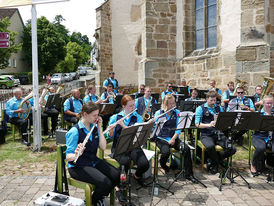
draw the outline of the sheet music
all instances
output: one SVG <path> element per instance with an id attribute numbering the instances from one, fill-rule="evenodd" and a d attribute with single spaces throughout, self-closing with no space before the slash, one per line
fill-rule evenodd
<path id="1" fill-rule="evenodd" d="M 133 145 L 134 144 L 136 143 L 141 131 L 142 131 L 143 127 L 144 126 L 140 126 L 137 131 L 133 141 Z M 134 126 L 135 126 L 135 125 L 134 124 Z"/>
<path id="2" fill-rule="evenodd" d="M 180 128 L 189 128 L 191 124 L 193 116 L 194 116 L 194 113 L 189 111 L 183 111 L 185 112 L 180 112 L 179 122 L 178 122 L 179 124 L 177 125 L 177 129 Z"/>
<path id="3" fill-rule="evenodd" d="M 158 118 L 158 121 L 156 123 L 156 127 L 153 131 L 151 135 L 151 138 L 159 135 L 160 131 L 161 131 L 162 127 L 167 120 L 166 117 L 163 116 L 163 117 Z"/>
<path id="4" fill-rule="evenodd" d="M 150 158 L 151 160 L 154 155 L 155 154 L 154 151 L 149 150 L 145 149 L 141 149 L 143 150 L 146 157 L 149 162 Z"/>

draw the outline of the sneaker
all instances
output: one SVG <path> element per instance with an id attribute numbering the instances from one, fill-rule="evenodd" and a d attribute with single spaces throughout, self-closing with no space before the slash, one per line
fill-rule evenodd
<path id="1" fill-rule="evenodd" d="M 22 139 L 21 143 L 27 146 L 30 146 L 30 143 L 23 139 Z"/>
<path id="2" fill-rule="evenodd" d="M 140 186 L 145 187 L 147 186 L 147 184 L 142 177 L 141 177 L 137 179 L 134 174 L 134 178 Z"/>
<path id="3" fill-rule="evenodd" d="M 119 191 L 116 191 L 116 196 L 118 200 L 120 203 L 124 203 L 128 201 L 127 200 L 122 191 L 121 190 L 117 190 Z"/>

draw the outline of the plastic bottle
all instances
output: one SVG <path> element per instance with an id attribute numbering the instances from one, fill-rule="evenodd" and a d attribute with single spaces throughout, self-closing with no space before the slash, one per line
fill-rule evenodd
<path id="1" fill-rule="evenodd" d="M 121 184 L 124 184 L 126 181 L 126 177 L 125 168 L 123 164 L 121 168 L 120 180 Z"/>
<path id="2" fill-rule="evenodd" d="M 155 185 L 154 188 L 154 196 L 158 196 L 159 192 L 159 189 L 157 185 Z"/>

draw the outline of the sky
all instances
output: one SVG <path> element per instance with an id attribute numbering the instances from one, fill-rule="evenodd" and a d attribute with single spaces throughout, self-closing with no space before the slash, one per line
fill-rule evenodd
<path id="1" fill-rule="evenodd" d="M 52 22 L 55 16 L 61 14 L 65 20 L 63 23 L 70 32 L 81 32 L 82 35 L 87 35 L 92 43 L 95 40 L 93 36 L 95 32 L 96 26 L 96 14 L 95 9 L 101 5 L 105 0 L 71 0 L 67 2 L 54 3 L 46 4 L 41 4 L 36 6 L 37 12 L 37 17 L 45 16 L 48 20 Z M 28 19 L 31 19 L 31 6 L 22 6 L 18 8 L 25 24 Z"/>

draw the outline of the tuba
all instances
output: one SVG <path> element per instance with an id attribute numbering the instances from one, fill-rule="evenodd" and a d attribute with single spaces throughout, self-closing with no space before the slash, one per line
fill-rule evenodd
<path id="1" fill-rule="evenodd" d="M 236 88 L 234 90 L 233 96 L 237 95 L 236 94 L 236 92 L 238 87 L 243 87 L 244 89 L 245 95 L 248 95 L 248 82 L 247 82 L 243 80 L 236 79 L 237 85 L 236 83 Z"/>
<path id="2" fill-rule="evenodd" d="M 151 102 L 153 98 L 151 96 L 151 98 L 148 103 L 142 115 L 143 122 L 145 122 L 149 120 L 150 119 L 150 115 L 148 113 L 148 109 L 150 108 L 151 104 Z"/>
<path id="3" fill-rule="evenodd" d="M 260 98 L 260 100 L 264 98 L 264 96 L 268 95 L 269 93 L 270 95 L 271 89 L 273 87 L 274 83 L 274 78 L 268 77 L 264 77 L 263 90 L 262 94 Z M 258 109 L 260 112 L 260 110 L 262 106 L 263 105 L 259 105 Z"/>
<path id="4" fill-rule="evenodd" d="M 19 109 L 22 109 L 26 111 L 23 113 L 18 113 L 18 117 L 24 120 L 26 120 L 28 117 L 30 113 L 31 109 L 30 102 L 29 104 L 28 100 L 33 97 L 33 91 L 28 95 L 26 96 L 20 104 L 19 107 Z"/>

